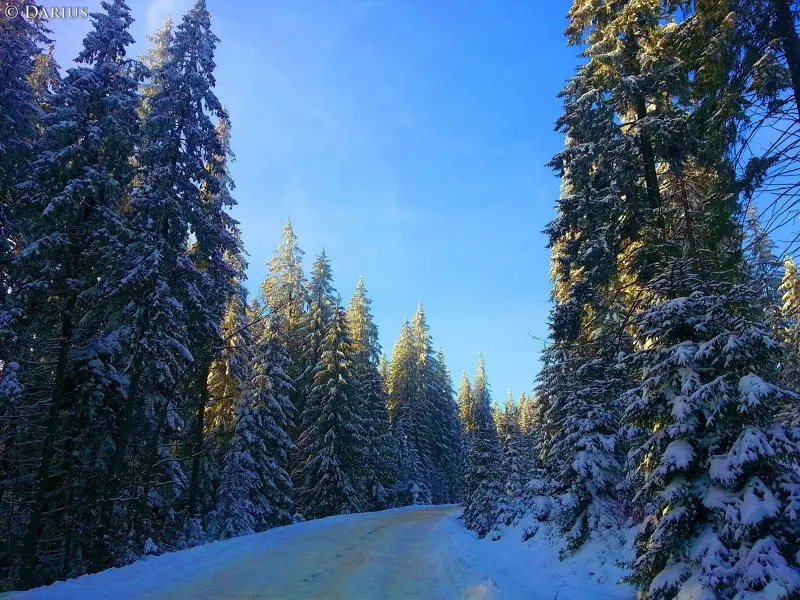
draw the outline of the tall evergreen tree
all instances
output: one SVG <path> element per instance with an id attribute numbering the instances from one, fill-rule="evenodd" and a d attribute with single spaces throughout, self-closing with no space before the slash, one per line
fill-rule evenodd
<path id="1" fill-rule="evenodd" d="M 394 484 L 393 461 L 387 406 L 387 398 L 383 380 L 378 370 L 378 362 L 381 355 L 377 328 L 374 323 L 370 307 L 371 301 L 367 296 L 363 280 L 360 278 L 347 309 L 347 324 L 351 345 L 358 409 L 363 416 L 367 443 L 365 450 L 367 461 L 364 465 L 363 481 L 369 508 L 376 510 L 387 508 L 388 492 Z"/>
<path id="2" fill-rule="evenodd" d="M 313 372 L 321 358 L 322 346 L 331 318 L 340 305 L 340 299 L 333 285 L 330 261 L 323 249 L 313 264 L 311 278 L 307 289 L 308 309 L 303 315 L 299 324 L 300 354 L 297 361 L 296 378 L 297 394 L 293 397 L 297 413 L 302 414 L 313 384 Z"/>
<path id="3" fill-rule="evenodd" d="M 102 435 L 111 425 L 105 412 L 122 383 L 115 365 L 116 340 L 103 335 L 104 322 L 98 308 L 97 282 L 114 262 L 124 228 L 120 216 L 123 194 L 133 174 L 129 158 L 138 137 L 137 90 L 141 70 L 126 58 L 126 46 L 134 42 L 127 31 L 132 21 L 126 3 L 120 0 L 102 3 L 103 12 L 92 13 L 92 27 L 76 60 L 81 66 L 70 69 L 50 102 L 52 109 L 40 121 L 44 131 L 28 181 L 21 185 L 23 197 L 17 211 L 23 244 L 13 267 L 17 290 L 12 302 L 20 308 L 19 328 L 29 340 L 38 340 L 30 358 L 37 362 L 54 364 L 52 369 L 38 369 L 28 374 L 37 379 L 24 403 L 49 407 L 38 423 L 43 433 L 32 498 L 22 550 L 19 585 L 24 588 L 34 585 L 41 537 L 46 529 L 48 539 L 70 538 L 70 521 L 88 521 L 88 513 L 76 518 L 74 511 L 88 511 L 88 506 L 66 506 L 75 500 L 47 492 L 54 488 L 61 492 L 70 489 L 87 500 L 96 495 L 92 479 L 107 458 L 107 440 Z M 72 568 L 73 555 L 38 569 L 47 579 Z M 66 484 L 64 477 L 76 477 Z"/>
<path id="4" fill-rule="evenodd" d="M 268 273 L 261 287 L 261 295 L 268 313 L 281 316 L 277 322 L 285 329 L 283 336 L 291 360 L 287 372 L 296 383 L 291 394 L 291 400 L 299 415 L 303 404 L 303 393 L 308 381 L 301 380 L 305 366 L 303 359 L 304 343 L 303 327 L 306 316 L 308 296 L 303 268 L 304 251 L 300 249 L 290 221 L 288 219 L 283 228 L 283 240 L 267 263 Z M 295 438 L 298 434 L 295 428 L 292 433 Z M 296 422 L 295 427 L 301 424 Z"/>
<path id="5" fill-rule="evenodd" d="M 402 326 L 400 335 L 392 351 L 388 382 L 388 406 L 396 453 L 398 483 L 396 489 L 396 495 L 400 504 L 427 504 L 431 502 L 431 491 L 429 481 L 430 474 L 426 443 L 428 430 L 427 426 L 429 413 L 426 409 L 417 342 L 411 326 L 406 320 Z"/>
<path id="6" fill-rule="evenodd" d="M 174 401 L 174 391 L 187 379 L 194 384 L 198 373 L 206 373 L 212 355 L 193 356 L 189 348 L 197 326 L 204 332 L 214 332 L 221 318 L 217 307 L 224 307 L 209 283 L 221 265 L 221 248 L 233 243 L 230 220 L 224 216 L 224 207 L 230 203 L 224 160 L 226 156 L 225 138 L 216 130 L 212 117 L 225 124 L 228 116 L 214 93 L 214 51 L 218 40 L 210 29 L 210 18 L 204 0 L 198 0 L 170 35 L 167 57 L 154 75 L 158 83 L 150 101 L 136 158 L 139 171 L 126 211 L 126 225 L 130 235 L 111 275 L 102 283 L 109 298 L 111 332 L 123 340 L 127 349 L 125 369 L 129 377 L 124 400 L 117 409 L 117 425 L 110 464 L 103 480 L 103 491 L 107 499 L 101 503 L 90 567 L 94 572 L 107 565 L 107 546 L 116 497 L 124 486 L 122 479 L 132 433 L 140 425 L 148 438 L 167 435 L 159 419 L 152 420 L 147 416 L 165 414 L 164 404 Z M 190 430 L 196 432 L 192 444 L 197 447 L 197 431 L 201 429 L 207 390 L 204 379 L 196 388 L 201 396 L 191 399 L 197 416 Z M 198 469 L 193 463 L 188 512 L 195 513 Z M 174 493 L 181 494 L 187 483 L 179 471 L 173 471 Z M 184 436 L 187 428 L 172 421 L 172 434 Z M 205 313 L 204 292 L 213 294 L 207 300 L 212 313 Z M 190 232 L 198 244 L 190 247 Z"/>
<path id="7" fill-rule="evenodd" d="M 457 502 L 461 496 L 462 457 L 461 452 L 461 425 L 459 419 L 459 407 L 454 397 L 452 380 L 445 361 L 443 351 L 439 350 L 432 365 L 431 407 L 432 411 L 433 459 L 433 490 L 432 501 L 436 504 Z"/>

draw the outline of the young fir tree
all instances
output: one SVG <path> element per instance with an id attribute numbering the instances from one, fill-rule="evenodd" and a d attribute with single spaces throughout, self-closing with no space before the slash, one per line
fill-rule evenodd
<path id="1" fill-rule="evenodd" d="M 509 389 L 498 426 L 498 435 L 500 439 L 502 458 L 500 469 L 504 484 L 504 492 L 499 505 L 499 515 L 497 521 L 506 525 L 516 524 L 523 511 L 522 501 L 524 488 L 523 464 L 523 439 L 520 424 L 520 407 L 514 400 L 511 390 Z"/>
<path id="2" fill-rule="evenodd" d="M 491 398 L 482 354 L 479 358 L 473 388 L 474 421 L 475 425 L 465 467 L 465 500 L 462 518 L 466 527 L 476 532 L 479 538 L 485 537 L 497 522 L 499 508 L 503 493 L 503 485 L 500 471 L 501 451 L 496 427 L 491 414 Z"/>
<path id="3" fill-rule="evenodd" d="M 126 210 L 126 228 L 129 233 L 120 256 L 116 257 L 112 274 L 102 284 L 109 299 L 110 331 L 125 342 L 126 397 L 116 409 L 116 424 L 111 460 L 101 484 L 106 499 L 101 503 L 91 558 L 92 572 L 107 566 L 109 548 L 119 543 L 110 532 L 124 529 L 112 526 L 113 517 L 122 518 L 124 511 L 114 511 L 115 501 L 123 488 L 123 474 L 136 468 L 125 464 L 133 432 L 152 440 L 163 452 L 187 442 L 186 432 L 200 429 L 196 420 L 191 428 L 174 419 L 175 409 L 169 409 L 184 382 L 193 382 L 211 356 L 200 356 L 199 369 L 194 369 L 188 327 L 202 326 L 204 331 L 214 330 L 215 324 L 198 322 L 196 308 L 205 305 L 201 296 L 209 287 L 199 284 L 198 256 L 189 253 L 191 233 L 206 248 L 200 237 L 230 239 L 223 230 L 227 221 L 220 213 L 229 197 L 223 187 L 228 184 L 221 159 L 227 155 L 223 140 L 211 119 L 226 122 L 228 117 L 214 93 L 213 56 L 217 40 L 210 28 L 210 17 L 203 0 L 198 0 L 170 35 L 168 53 L 154 77 L 158 84 L 150 100 L 135 161 L 139 170 Z M 171 503 L 184 493 L 186 484 L 179 465 L 166 456 L 159 458 L 159 465 L 169 465 L 173 488 L 166 488 Z M 153 532 L 168 544 L 174 532 Z M 193 396 L 188 402 L 196 408 L 204 401 Z M 222 259 L 218 252 L 210 250 L 209 261 Z M 209 306 L 220 306 L 217 299 L 209 297 Z M 196 495 L 196 476 L 189 487 Z M 201 395 L 207 393 L 204 385 L 199 387 Z"/>
<path id="4" fill-rule="evenodd" d="M 22 551 L 19 586 L 26 588 L 33 585 L 39 555 L 64 552 L 60 541 L 45 550 L 38 547 L 42 534 L 48 539 L 71 538 L 71 523 L 89 520 L 87 505 L 73 506 L 78 498 L 96 498 L 94 479 L 108 458 L 105 434 L 112 425 L 108 412 L 121 383 L 116 364 L 117 340 L 104 336 L 97 282 L 114 262 L 124 228 L 120 216 L 123 194 L 133 174 L 129 159 L 138 135 L 137 105 L 138 67 L 126 58 L 126 47 L 133 42 L 128 31 L 132 19 L 124 1 L 103 2 L 103 12 L 92 13 L 92 29 L 84 39 L 83 49 L 76 59 L 80 66 L 70 69 L 50 102 L 53 108 L 40 120 L 43 133 L 27 181 L 20 185 L 22 193 L 16 213 L 23 243 L 13 268 L 17 290 L 12 301 L 20 308 L 19 331 L 34 342 L 28 360 L 51 363 L 53 368 L 29 373 L 37 382 L 22 403 L 49 407 L 38 424 L 42 432 L 36 475 Z M 75 547 L 56 564 L 43 565 L 38 569 L 40 577 L 50 578 L 62 572 L 72 572 Z"/>
<path id="5" fill-rule="evenodd" d="M 367 296 L 363 280 L 359 279 L 357 286 L 348 306 L 346 315 L 353 360 L 352 368 L 356 386 L 358 406 L 363 418 L 368 446 L 364 449 L 368 460 L 364 465 L 363 481 L 369 509 L 376 510 L 387 508 L 389 499 L 388 492 L 394 484 L 393 461 L 386 394 L 383 380 L 378 370 L 380 351 L 377 328 L 374 323 L 370 308 L 371 301 Z"/>
<path id="6" fill-rule="evenodd" d="M 301 435 L 297 443 L 297 465 L 295 469 L 296 499 L 304 517 L 313 519 L 334 515 L 358 512 L 364 509 L 364 498 L 359 495 L 358 484 L 366 457 L 365 450 L 367 443 L 363 420 L 359 411 L 354 375 L 351 369 L 352 350 L 347 332 L 346 317 L 342 309 L 334 307 L 320 350 L 320 357 L 312 373 L 312 382 L 302 415 Z"/>

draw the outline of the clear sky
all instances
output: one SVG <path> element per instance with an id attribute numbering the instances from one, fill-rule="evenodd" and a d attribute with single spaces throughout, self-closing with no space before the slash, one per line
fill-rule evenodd
<path id="1" fill-rule="evenodd" d="M 547 327 L 549 303 L 549 257 L 542 229 L 551 218 L 560 183 L 546 164 L 564 141 L 552 128 L 562 108 L 557 94 L 576 64 L 576 49 L 568 48 L 562 35 L 568 3 L 525 0 L 208 0 L 215 32 L 221 40 L 217 55 L 217 93 L 231 114 L 238 219 L 249 256 L 248 288 L 255 293 L 265 273 L 265 263 L 279 242 L 282 224 L 290 217 L 309 266 L 323 246 L 331 259 L 336 285 L 346 304 L 359 276 L 364 276 L 385 351 L 389 353 L 404 319 L 411 317 L 421 300 L 437 347 L 442 347 L 457 386 L 461 371 L 473 372 L 478 352 L 483 352 L 494 397 L 501 401 L 509 386 L 516 395 L 532 388 Z M 177 22 L 192 0 L 128 0 L 133 12 L 137 55 L 146 47 L 145 33 L 154 31 L 169 13 Z M 77 52 L 89 21 L 52 22 L 59 63 L 66 67 Z M 100 0 L 76 0 L 95 11 Z M 64 0 L 41 0 L 44 5 L 65 5 Z"/>

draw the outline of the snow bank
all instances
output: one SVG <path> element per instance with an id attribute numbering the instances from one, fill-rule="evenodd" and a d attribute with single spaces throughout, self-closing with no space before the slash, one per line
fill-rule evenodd
<path id="1" fill-rule="evenodd" d="M 445 585 L 439 591 L 440 597 L 497 600 L 584 600 L 594 598 L 606 600 L 631 600 L 636 597 L 634 588 L 617 583 L 626 573 L 615 564 L 626 552 L 625 541 L 610 534 L 607 538 L 590 540 L 579 553 L 562 561 L 557 557 L 564 541 L 557 534 L 550 532 L 547 525 L 541 524 L 537 535 L 525 542 L 521 542 L 523 531 L 533 523 L 525 520 L 515 527 L 503 528 L 503 537 L 495 541 L 491 541 L 491 534 L 480 541 L 459 523 L 456 514 L 443 520 L 439 527 L 442 539 L 438 566 L 449 575 L 440 579 Z"/>

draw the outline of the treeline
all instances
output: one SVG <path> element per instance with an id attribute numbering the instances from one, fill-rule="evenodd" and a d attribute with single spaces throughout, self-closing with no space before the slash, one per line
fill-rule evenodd
<path id="1" fill-rule="evenodd" d="M 0 322 L 0 587 L 27 588 L 129 562 L 141 556 L 250 533 L 306 519 L 418 503 L 446 503 L 460 500 L 462 448 L 458 408 L 442 353 L 435 353 L 422 307 L 403 327 L 390 361 L 382 357 L 366 291 L 360 281 L 346 309 L 333 287 L 330 263 L 323 252 L 316 260 L 307 281 L 295 236 L 288 222 L 258 298 L 249 298 L 243 285 L 246 265 L 238 225 L 231 217 L 233 183 L 228 172 L 230 121 L 214 90 L 214 36 L 204 0 L 198 0 L 177 26 L 168 21 L 142 60 L 129 58 L 131 14 L 124 0 L 107 0 L 95 15 L 75 65 L 62 76 L 52 58 L 45 22 L 0 16 Z M 21 9 L 28 0 L 10 0 Z"/>
<path id="2" fill-rule="evenodd" d="M 566 33 L 570 43 L 580 47 L 583 60 L 563 90 L 564 112 L 557 125 L 567 142 L 551 163 L 563 181 L 555 219 L 547 227 L 552 258 L 553 298 L 549 340 L 534 396 L 520 404 L 537 416 L 522 434 L 513 420 L 500 419 L 505 453 L 498 455 L 499 434 L 480 405 L 471 443 L 487 448 L 482 486 L 493 499 L 482 504 L 466 523 L 484 535 L 494 523 L 513 521 L 515 509 L 554 522 L 566 538 L 565 553 L 576 552 L 595 531 L 632 523 L 636 531 L 629 579 L 642 598 L 800 598 L 800 517 L 798 331 L 798 272 L 792 258 L 778 259 L 769 232 L 798 219 L 800 126 L 800 50 L 797 32 L 798 6 L 785 0 L 727 0 L 723 2 L 573 1 Z M 528 463 L 523 486 L 499 467 L 501 459 L 512 466 L 521 446 Z"/>

